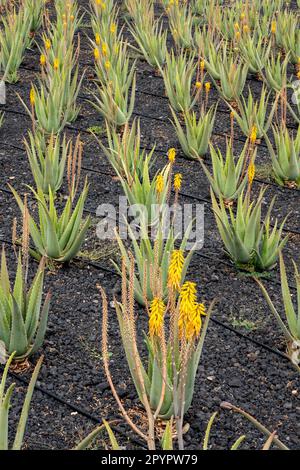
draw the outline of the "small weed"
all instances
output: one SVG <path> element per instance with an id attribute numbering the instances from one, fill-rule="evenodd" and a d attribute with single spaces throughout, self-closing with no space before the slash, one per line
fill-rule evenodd
<path id="1" fill-rule="evenodd" d="M 247 319 L 239 317 L 238 318 L 233 316 L 233 317 L 230 318 L 230 322 L 233 327 L 239 328 L 243 328 L 247 330 L 248 331 L 252 331 L 256 330 L 258 326 L 257 323 Z"/>
<path id="2" fill-rule="evenodd" d="M 105 130 L 103 126 L 98 126 L 94 125 L 96 126 L 92 126 L 88 128 L 87 127 L 87 131 L 91 133 L 91 134 L 100 135 L 100 136 L 104 134 L 105 132 Z"/>

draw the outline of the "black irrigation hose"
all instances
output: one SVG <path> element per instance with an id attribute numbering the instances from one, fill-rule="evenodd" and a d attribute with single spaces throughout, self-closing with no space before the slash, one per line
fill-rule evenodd
<path id="1" fill-rule="evenodd" d="M 217 264 L 221 264 L 236 270 L 238 274 L 239 272 L 236 268 L 233 262 L 228 261 L 212 257 L 212 256 L 205 254 L 202 253 L 198 251 L 194 251 L 194 256 L 198 256 L 198 257 L 206 259 L 211 262 Z M 281 282 L 275 279 L 269 278 L 269 282 L 277 286 L 281 287 Z M 87 209 L 84 209 L 84 212 L 90 215 L 95 216 L 95 211 Z M 105 270 L 110 273 L 113 274 L 118 274 L 114 271 L 107 268 L 101 267 L 101 269 Z M 93 263 L 88 263 L 90 264 L 96 268 L 100 268 L 98 267 L 101 266 L 96 263 L 92 264 Z M 296 291 L 297 287 L 289 284 L 289 288 Z M 125 222 L 120 221 L 121 224 L 125 224 Z M 111 218 L 108 215 L 107 218 Z"/>
<path id="2" fill-rule="evenodd" d="M 234 333 L 243 338 L 281 357 L 289 360 L 285 354 L 262 343 L 240 332 L 234 328 L 212 317 L 211 320 L 215 323 L 222 327 L 229 330 Z M 98 263 L 80 258 L 75 258 L 74 261 L 80 261 L 78 262 L 88 265 L 86 266 L 91 266 L 97 270 L 106 272 L 115 276 L 119 276 L 118 272 L 112 269 L 105 267 Z M 207 255 L 202 255 L 196 252 L 195 254 L 217 263 L 232 267 L 232 264 L 226 262 L 222 260 L 216 260 L 212 258 Z M 0 239 L 1 242 L 12 246 L 12 242 L 4 239 Z M 291 286 L 289 287 L 295 290 L 295 287 Z"/>
<path id="3" fill-rule="evenodd" d="M 223 260 L 214 258 L 214 257 L 207 255 L 197 251 L 195 251 L 194 256 L 198 256 L 198 257 L 206 259 L 214 263 L 221 264 L 234 269 L 235 268 L 234 264 L 228 261 Z M 269 282 L 280 287 L 281 285 L 280 281 L 271 278 L 270 277 Z M 86 213 L 90 215 L 95 216 L 96 214 L 94 210 L 84 209 L 84 213 Z M 102 270 L 107 272 L 108 273 L 113 274 L 117 274 L 116 272 L 108 268 L 102 267 L 101 268 Z M 10 190 L 0 187 L 0 191 L 2 191 L 12 196 L 12 192 Z M 100 264 L 99 266 L 97 263 L 91 262 L 87 263 L 94 267 L 99 269 Z M 289 284 L 289 288 L 292 290 L 297 290 L 296 286 L 290 285 Z M 7 243 L 12 243 L 5 240 L 1 240 L 2 242 Z M 298 235 L 299 233 L 297 232 L 293 232 Z M 122 220 L 120 223 L 123 224 Z M 201 199 L 202 201 L 205 199 Z M 81 260 L 79 261 L 83 261 L 85 260 Z M 208 209 L 212 210 L 211 208 Z"/>
<path id="4" fill-rule="evenodd" d="M 270 181 L 265 181 L 258 178 L 254 178 L 254 182 L 255 181 L 261 184 L 265 184 L 274 187 L 278 192 L 291 191 L 295 191 L 295 189 L 284 186 L 282 188 L 275 183 Z M 71 125 L 66 125 L 65 127 L 70 130 L 76 131 L 85 134 L 91 135 L 91 132 L 89 130 L 81 128 Z M 0 145 L 9 146 L 16 149 L 21 151 L 23 154 L 26 150 L 16 145 L 1 141 Z M 87 171 L 104 174 L 111 176 L 109 173 L 105 172 L 95 169 L 85 167 L 81 167 Z M 164 120 L 158 118 L 154 118 L 150 116 L 146 116 L 140 113 L 132 113 L 138 116 L 150 119 L 154 119 L 162 121 Z M 13 110 L 5 111 L 10 112 L 14 114 L 19 114 L 27 117 L 27 113 L 18 112 Z M 154 152 L 162 152 L 167 153 L 168 149 L 161 148 L 157 148 Z M 151 151 L 153 147 L 150 147 L 141 145 L 141 149 L 143 149 L 147 151 Z M 227 136 L 216 132 L 212 135 L 224 138 Z M 236 138 L 235 140 L 245 143 L 247 140 L 240 138 Z M 197 199 L 197 197 L 190 195 L 186 195 L 186 197 Z M 260 146 L 266 147 L 264 143 L 259 143 Z M 210 162 L 207 162 L 208 166 L 211 166 Z"/>
<path id="5" fill-rule="evenodd" d="M 206 198 L 193 195 L 180 191 L 179 194 L 184 197 L 201 202 L 207 203 L 209 205 L 208 209 L 212 212 L 211 204 L 210 200 L 206 199 Z M 92 172 L 102 174 L 108 176 L 115 176 L 110 173 L 105 171 L 97 170 L 86 167 L 82 167 L 85 171 Z M 283 227 L 283 232 L 289 233 L 300 236 L 300 231 L 293 229 Z M 0 191 L 4 192 L 11 195 L 11 191 L 5 188 L 0 187 Z M 228 266 L 232 267 L 232 264 L 226 262 L 221 260 L 216 260 L 217 262 L 222 263 Z M 95 211 L 90 210 L 86 209 L 84 211 L 90 214 L 96 216 Z M 205 255 L 196 252 L 196 256 L 204 257 Z M 279 285 L 281 285 L 275 279 L 270 281 Z M 25 151 L 19 147 L 13 146 L 23 152 Z M 282 189 L 275 185 L 275 186 L 279 191 Z M 291 286 L 292 289 L 295 289 L 295 286 Z M 269 225 L 273 228 L 273 223 Z M 210 257 L 209 259 L 213 260 L 215 259 Z M 264 184 L 265 182 L 258 181 Z M 8 145 L 12 144 L 5 144 Z M 295 190 L 290 189 L 293 191 Z M 1 141 L 0 144 L 1 146 Z"/>
<path id="6" fill-rule="evenodd" d="M 99 425 L 103 422 L 103 417 L 100 416 L 99 418 L 80 407 L 76 405 L 65 400 L 65 399 L 54 393 L 49 391 L 38 385 L 35 385 L 35 389 L 45 395 L 54 400 L 71 409 L 81 415 L 87 418 L 91 421 Z M 29 386 L 29 381 L 9 369 L 8 373 L 12 377 L 20 382 L 26 386 Z M 128 439 L 128 434 L 119 427 L 115 425 L 111 425 L 112 429 L 117 432 L 124 437 Z M 146 448 L 145 443 L 141 441 L 134 437 L 130 437 L 131 441 Z M 4 366 L 0 364 L 0 369 L 3 373 Z M 109 421 L 112 418 L 108 418 Z"/>
<path id="7" fill-rule="evenodd" d="M 289 358 L 283 353 L 278 350 L 273 348 L 258 341 L 240 332 L 234 328 L 219 320 L 215 319 L 212 317 L 209 319 L 213 322 L 226 329 L 248 341 L 253 343 L 270 352 L 271 352 L 276 355 L 289 361 L 290 362 Z M 115 275 L 119 275 L 116 271 L 106 268 L 99 264 L 95 262 L 90 263 L 92 262 L 87 261 L 86 263 L 89 265 L 93 266 L 95 269 L 107 272 L 107 271 Z"/>

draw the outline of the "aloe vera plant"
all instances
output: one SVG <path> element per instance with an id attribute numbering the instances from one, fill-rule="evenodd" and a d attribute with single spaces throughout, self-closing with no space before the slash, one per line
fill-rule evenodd
<path id="1" fill-rule="evenodd" d="M 267 135 L 265 133 L 265 138 L 272 161 L 272 165 L 274 176 L 278 184 L 298 188 L 300 185 L 300 125 L 294 139 L 287 128 L 280 128 L 273 127 L 273 132 L 275 147 L 274 149 Z"/>
<path id="2" fill-rule="evenodd" d="M 217 106 L 213 106 L 206 112 L 202 108 L 198 120 L 195 112 L 188 112 L 184 114 L 184 129 L 182 126 L 174 111 L 171 109 L 173 117 L 173 126 L 175 130 L 182 149 L 186 157 L 190 159 L 195 159 L 202 158 L 207 153 L 208 149 L 209 141 L 211 137 L 215 120 Z"/>
<path id="3" fill-rule="evenodd" d="M 171 105 L 175 111 L 187 112 L 193 107 L 197 100 L 197 96 L 192 97 L 192 83 L 196 70 L 197 65 L 195 63 L 193 54 L 189 58 L 186 53 L 182 53 L 176 57 L 173 50 L 171 54 L 167 53 L 165 67 L 161 71 L 164 81 L 165 89 Z"/>
<path id="4" fill-rule="evenodd" d="M 228 53 L 228 46 L 226 42 L 222 42 L 220 41 L 216 48 L 213 43 L 206 43 L 204 52 L 205 60 L 205 66 L 211 78 L 216 80 L 220 80 L 221 76 L 222 64 L 223 63 L 228 60 L 228 55 L 231 56 Z"/>
<path id="5" fill-rule="evenodd" d="M 66 142 L 66 136 L 63 137 L 62 144 L 59 136 L 55 137 L 52 133 L 48 142 L 44 135 L 39 133 L 33 134 L 29 131 L 29 142 L 25 138 L 24 142 L 32 173 L 37 187 L 41 188 L 45 195 L 49 193 L 49 187 L 54 195 L 60 188 L 62 184 L 65 167 L 68 158 L 70 145 L 70 141 Z"/>
<path id="6" fill-rule="evenodd" d="M 42 308 L 42 299 L 44 275 L 44 262 L 42 260 L 30 287 L 27 291 L 27 281 L 28 261 L 26 256 L 22 259 L 21 252 L 18 257 L 17 270 L 13 287 L 11 285 L 8 271 L 5 251 L 3 246 L 1 260 L 0 291 L 0 338 L 9 354 L 15 353 L 15 360 L 22 361 L 37 351 L 41 346 L 43 342 L 46 330 L 50 301 L 50 294 L 48 294 Z"/>
<path id="7" fill-rule="evenodd" d="M 150 153 L 145 158 L 140 175 L 136 171 L 129 180 L 124 176 L 122 172 L 119 173 L 115 167 L 115 169 L 121 181 L 121 185 L 130 205 L 134 208 L 135 206 L 138 210 L 142 209 L 145 217 L 150 225 L 156 220 L 157 216 L 154 210 L 154 215 L 152 209 L 152 208 L 161 206 L 162 204 L 166 203 L 170 187 L 171 168 L 171 164 L 166 165 L 162 170 L 158 172 L 151 179 L 150 175 L 151 161 L 152 154 Z"/>
<path id="8" fill-rule="evenodd" d="M 17 82 L 19 78 L 18 71 L 23 59 L 25 51 L 30 41 L 29 35 L 31 23 L 31 19 L 26 9 L 20 7 L 18 13 L 15 8 L 11 11 L 8 11 L 6 16 L 1 14 L 2 27 L 0 29 L 0 71 L 3 75 L 2 79 L 11 83 Z"/>
<path id="9" fill-rule="evenodd" d="M 6 382 L 9 368 L 14 358 L 14 353 L 12 353 L 6 363 L 2 376 L 0 387 L 0 416 L 1 420 L 0 435 L 0 450 L 9 450 L 9 433 L 10 429 L 9 424 L 9 411 L 11 407 L 11 400 L 16 384 L 12 383 L 5 392 Z M 40 369 L 43 361 L 43 357 L 41 357 L 36 365 L 29 384 L 27 390 L 21 413 L 13 443 L 11 450 L 21 450 L 22 445 L 29 413 L 30 404 Z"/>
<path id="10" fill-rule="evenodd" d="M 281 315 L 275 307 L 266 289 L 261 281 L 257 279 L 256 280 L 260 287 L 269 307 L 284 335 L 287 345 L 287 354 L 291 361 L 297 368 L 300 372 L 300 306 L 299 302 L 300 296 L 300 277 L 298 269 L 294 261 L 294 272 L 296 284 L 297 294 L 298 309 L 296 310 L 293 304 L 294 295 L 291 294 L 288 282 L 285 265 L 282 254 L 280 252 L 280 274 L 283 308 L 286 318 L 286 322 L 283 321 Z"/>
<path id="11" fill-rule="evenodd" d="M 108 142 L 104 144 L 97 138 L 98 142 L 104 153 L 115 171 L 117 175 L 122 175 L 130 186 L 132 185 L 136 176 L 141 182 L 143 175 L 145 161 L 149 162 L 149 167 L 151 167 L 155 146 L 147 155 L 145 149 L 141 149 L 141 140 L 140 121 L 135 119 L 134 119 L 131 126 L 126 122 L 122 136 L 116 129 L 110 127 L 106 122 L 106 134 Z"/>
<path id="12" fill-rule="evenodd" d="M 46 0 L 25 0 L 24 3 L 24 9 L 25 11 L 28 15 L 31 21 L 30 24 L 30 32 L 31 36 L 34 36 L 35 32 L 42 26 L 43 13 L 46 2 Z"/>
<path id="13" fill-rule="evenodd" d="M 46 86 L 41 81 L 38 88 L 33 86 L 30 93 L 30 102 L 31 106 L 27 106 L 21 97 L 19 96 L 22 103 L 29 115 L 32 119 L 34 127 L 36 127 L 40 131 L 47 134 L 57 134 L 62 131 L 67 122 L 67 117 L 64 113 L 64 103 L 61 97 L 61 93 L 59 88 L 55 88 L 50 94 Z"/>
<path id="14" fill-rule="evenodd" d="M 255 101 L 249 87 L 249 91 L 247 101 L 243 96 L 237 100 L 237 109 L 228 104 L 238 125 L 246 137 L 249 137 L 254 126 L 256 129 L 256 134 L 258 139 L 262 138 L 269 129 L 277 106 L 278 96 L 274 101 L 270 111 L 268 107 L 271 92 L 267 93 L 267 89 L 263 87 L 259 101 Z"/>
<path id="15" fill-rule="evenodd" d="M 202 160 L 199 161 L 207 177 L 214 192 L 218 198 L 222 198 L 226 204 L 229 204 L 238 197 L 245 188 L 247 183 L 247 175 L 242 175 L 248 148 L 248 143 L 246 143 L 236 162 L 235 159 L 231 141 L 226 141 L 226 155 L 223 157 L 220 149 L 215 149 L 211 143 L 210 146 L 210 150 L 212 165 L 212 174 Z M 252 158 L 255 160 L 256 149 Z"/>
<path id="16" fill-rule="evenodd" d="M 72 207 L 75 194 L 75 191 L 70 192 L 63 210 L 60 216 L 58 215 L 54 200 L 54 195 L 49 187 L 49 191 L 48 202 L 42 190 L 38 188 L 37 191 L 31 189 L 36 199 L 39 211 L 39 224 L 36 224 L 32 216 L 29 217 L 29 229 L 32 240 L 35 246 L 35 250 L 32 250 L 32 254 L 38 258 L 42 256 L 61 263 L 68 262 L 77 255 L 84 240 L 85 236 L 90 224 L 90 216 L 84 222 L 82 218 L 83 214 L 84 206 L 88 191 L 88 185 L 86 181 L 83 189 L 74 208 Z M 20 197 L 14 189 L 10 187 L 15 197 L 21 211 L 25 208 Z"/>
<path id="17" fill-rule="evenodd" d="M 273 53 L 266 63 L 264 71 L 262 75 L 265 82 L 269 88 L 278 92 L 279 92 L 286 86 L 287 82 L 287 68 L 288 64 L 289 58 L 288 54 L 282 62 L 280 52 L 276 59 Z"/>
<path id="18" fill-rule="evenodd" d="M 248 70 L 248 64 L 241 61 L 232 59 L 228 61 L 220 63 L 220 85 L 213 79 L 216 86 L 220 94 L 225 100 L 229 101 L 236 101 L 241 95 L 243 91 L 245 84 L 247 76 Z"/>
<path id="19" fill-rule="evenodd" d="M 145 409 L 148 422 L 148 432 L 141 431 L 128 416 L 115 391 L 109 368 L 108 341 L 107 329 L 108 321 L 108 302 L 104 290 L 100 288 L 102 297 L 102 355 L 106 374 L 112 390 L 124 417 L 132 427 L 147 443 L 149 449 L 155 450 L 155 422 L 159 416 L 162 420 L 170 420 L 171 416 L 175 417 L 179 450 L 184 448 L 183 435 L 183 422 L 184 416 L 191 404 L 193 398 L 195 378 L 202 352 L 203 345 L 213 304 L 209 307 L 207 314 L 203 303 L 198 303 L 195 283 L 186 281 L 180 289 L 178 302 L 176 291 L 170 287 L 167 302 L 162 301 L 159 272 L 154 281 L 156 285 L 155 296 L 151 303 L 146 306 L 149 317 L 149 333 L 144 335 L 148 353 L 148 361 L 143 361 L 138 348 L 136 333 L 137 323 L 133 302 L 134 290 L 134 258 L 131 259 L 128 275 L 130 282 L 127 286 L 126 261 L 122 265 L 122 302 L 114 301 L 124 350 L 134 385 L 138 396 Z M 169 275 L 174 274 L 174 266 L 170 266 Z M 205 323 L 202 328 L 202 318 L 206 315 Z M 166 318 L 171 319 L 167 323 Z"/>
<path id="20" fill-rule="evenodd" d="M 133 111 L 135 98 L 136 76 L 134 75 L 132 79 L 132 84 L 128 81 L 125 86 L 119 83 L 117 75 L 115 75 L 110 83 L 104 86 L 98 87 L 99 96 L 95 95 L 94 94 L 95 102 L 91 102 L 95 109 L 100 112 L 109 123 L 118 127 L 124 126 L 129 120 Z M 129 100 L 129 89 L 131 85 L 131 95 Z"/>
<path id="21" fill-rule="evenodd" d="M 194 48 L 200 57 L 209 61 L 209 59 L 211 56 L 215 67 L 217 66 L 217 61 L 213 58 L 215 57 L 215 53 L 219 50 L 221 46 L 224 46 L 224 42 L 221 40 L 223 39 L 219 31 L 213 28 L 212 28 L 205 24 L 200 27 L 196 27 L 194 33 Z"/>
<path id="22" fill-rule="evenodd" d="M 193 30 L 193 26 L 194 18 L 192 10 L 189 6 L 184 4 L 180 5 L 173 4 L 169 6 L 167 10 L 171 32 L 175 44 L 178 48 L 187 49 L 192 49 L 194 45 Z"/>
<path id="23" fill-rule="evenodd" d="M 261 217 L 261 209 L 265 188 L 260 191 L 259 197 L 256 202 L 250 200 L 250 194 L 248 190 L 246 194 L 242 193 L 238 196 L 236 214 L 234 214 L 233 209 L 229 206 L 229 217 L 222 199 L 218 202 L 212 190 L 211 191 L 212 204 L 219 232 L 228 254 L 236 265 L 245 269 L 260 271 L 269 270 L 273 268 L 277 261 L 279 253 L 287 242 L 288 236 L 282 238 L 282 233 L 285 222 L 285 219 L 279 228 L 277 219 L 272 230 L 270 226 L 271 213 L 274 203 L 274 198 L 269 206 L 267 213 L 263 221 Z"/>
<path id="24" fill-rule="evenodd" d="M 243 56 L 244 60 L 248 63 L 250 72 L 258 75 L 265 66 L 269 58 L 271 52 L 272 42 L 266 42 L 262 34 L 254 34 L 252 37 L 247 35 L 242 37 L 238 44 L 238 46 Z"/>
<path id="25" fill-rule="evenodd" d="M 108 86 L 110 82 L 116 81 L 121 89 L 125 91 L 132 84 L 135 71 L 136 60 L 131 62 L 128 50 L 128 43 L 125 41 L 117 44 L 117 46 L 113 46 L 113 51 L 110 51 L 109 46 L 105 44 L 99 45 L 92 43 L 94 47 L 95 67 L 96 72 L 99 83 L 103 86 Z M 102 52 L 104 47 L 105 53 Z M 108 50 L 106 52 L 106 46 Z"/>
<path id="26" fill-rule="evenodd" d="M 276 43 L 279 47 L 284 49 L 285 53 L 289 55 L 292 62 L 297 63 L 300 52 L 299 45 L 299 27 L 298 23 L 299 19 L 295 11 L 292 11 L 286 8 L 277 18 L 276 39 Z"/>
<path id="27" fill-rule="evenodd" d="M 129 29 L 138 46 L 135 50 L 140 51 L 143 55 L 146 61 L 153 67 L 163 66 L 166 58 L 167 50 L 167 31 L 163 29 L 163 24 L 160 19 L 154 20 L 153 4 L 147 5 L 148 10 L 144 12 L 144 16 L 138 19 L 136 18 L 133 26 L 129 25 Z"/>

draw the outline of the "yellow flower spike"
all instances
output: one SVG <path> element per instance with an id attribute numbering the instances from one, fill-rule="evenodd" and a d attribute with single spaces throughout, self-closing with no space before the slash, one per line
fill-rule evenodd
<path id="1" fill-rule="evenodd" d="M 58 70 L 59 66 L 59 59 L 57 58 L 55 58 L 53 64 L 54 70 Z"/>
<path id="2" fill-rule="evenodd" d="M 168 151 L 168 158 L 171 163 L 174 163 L 176 155 L 176 151 L 175 148 L 170 148 Z"/>
<path id="3" fill-rule="evenodd" d="M 70 18 L 71 21 L 73 22 L 75 18 L 74 15 L 71 15 Z"/>
<path id="4" fill-rule="evenodd" d="M 206 312 L 205 307 L 203 303 L 199 303 L 198 305 L 197 303 L 195 310 L 194 309 L 194 314 L 188 322 L 186 330 L 186 336 L 188 340 L 190 340 L 195 336 L 199 336 L 201 329 L 202 323 L 202 319 L 201 317 L 206 315 Z"/>
<path id="5" fill-rule="evenodd" d="M 106 43 L 103 43 L 102 46 L 102 52 L 104 56 L 107 56 L 108 48 Z"/>
<path id="6" fill-rule="evenodd" d="M 205 316 L 207 315 L 205 305 L 202 303 L 198 303 L 197 306 L 197 310 L 200 316 Z"/>
<path id="7" fill-rule="evenodd" d="M 240 30 L 238 29 L 240 28 L 238 23 L 235 23 L 234 25 L 234 29 L 236 30 Z"/>
<path id="8" fill-rule="evenodd" d="M 46 62 L 46 58 L 44 54 L 41 54 L 40 59 L 40 64 L 43 68 L 45 66 Z"/>
<path id="9" fill-rule="evenodd" d="M 184 260 L 183 251 L 181 250 L 173 250 L 171 254 L 168 272 L 168 287 L 179 291 L 180 289 L 180 284 L 182 275 L 182 271 L 184 264 Z"/>
<path id="10" fill-rule="evenodd" d="M 240 18 L 242 20 L 244 20 L 246 16 L 245 13 L 241 13 Z"/>
<path id="11" fill-rule="evenodd" d="M 107 60 L 104 65 L 107 70 L 109 70 L 111 65 L 109 61 Z"/>
<path id="12" fill-rule="evenodd" d="M 95 60 L 98 60 L 100 56 L 99 50 L 98 48 L 94 48 L 94 56 Z"/>
<path id="13" fill-rule="evenodd" d="M 112 23 L 110 27 L 110 31 L 113 35 L 116 31 L 116 27 L 115 23 Z"/>
<path id="14" fill-rule="evenodd" d="M 178 173 L 174 175 L 174 184 L 173 182 L 174 190 L 176 191 L 180 191 L 182 182 L 182 175 L 179 173 Z"/>
<path id="15" fill-rule="evenodd" d="M 30 102 L 32 106 L 35 104 L 35 91 L 33 87 L 32 87 L 30 91 Z"/>
<path id="16" fill-rule="evenodd" d="M 276 21 L 272 21 L 271 26 L 271 33 L 274 34 L 276 33 L 276 30 L 277 26 Z"/>
<path id="17" fill-rule="evenodd" d="M 180 296 L 179 294 L 180 300 L 180 313 L 183 314 L 188 314 L 195 309 L 196 303 L 197 292 L 196 289 L 196 283 L 190 281 L 186 281 L 182 286 L 180 290 Z"/>
<path id="18" fill-rule="evenodd" d="M 196 312 L 197 304 L 197 298 L 196 285 L 194 282 L 186 281 L 182 286 L 180 290 L 179 299 L 179 318 L 178 322 L 179 334 L 182 339 L 184 333 L 187 340 L 191 338 L 191 322 Z"/>
<path id="19" fill-rule="evenodd" d="M 44 43 L 45 45 L 46 50 L 49 50 L 51 47 L 51 41 L 49 39 L 45 39 Z"/>
<path id="20" fill-rule="evenodd" d="M 251 129 L 250 136 L 249 135 L 250 139 L 250 142 L 253 144 L 255 144 L 257 137 L 257 129 L 255 125 L 253 125 Z"/>
<path id="21" fill-rule="evenodd" d="M 233 120 L 235 116 L 235 114 L 232 110 L 230 113 L 230 117 L 232 121 Z"/>
<path id="22" fill-rule="evenodd" d="M 207 92 L 208 94 L 211 88 L 211 83 L 210 82 L 206 82 L 205 85 L 206 94 Z"/>
<path id="23" fill-rule="evenodd" d="M 157 193 L 161 194 L 164 188 L 164 179 L 162 174 L 158 174 L 156 180 L 156 189 Z"/>
<path id="24" fill-rule="evenodd" d="M 300 78 L 300 69 L 297 73 L 297 75 L 296 75 L 299 80 Z"/>
<path id="25" fill-rule="evenodd" d="M 250 186 L 251 186 L 255 176 L 255 166 L 254 162 L 252 162 L 249 164 L 248 171 L 248 181 Z"/>
<path id="26" fill-rule="evenodd" d="M 243 27 L 243 31 L 244 33 L 248 33 L 249 31 L 249 27 L 246 23 Z"/>
<path id="27" fill-rule="evenodd" d="M 153 337 L 154 335 L 159 336 L 161 335 L 165 310 L 165 305 L 161 298 L 156 297 L 151 301 L 150 308 L 149 329 L 150 336 Z"/>
<path id="28" fill-rule="evenodd" d="M 241 35 L 239 31 L 238 30 L 235 34 L 235 38 L 238 40 L 239 40 Z"/>
<path id="29" fill-rule="evenodd" d="M 205 62 L 206 61 L 202 60 L 200 62 L 200 67 L 201 71 L 203 71 L 205 67 Z"/>
<path id="30" fill-rule="evenodd" d="M 200 81 L 196 81 L 195 88 L 196 86 L 196 89 L 200 90 L 202 87 L 202 83 Z"/>
<path id="31" fill-rule="evenodd" d="M 98 46 L 100 45 L 101 41 L 100 34 L 98 33 L 96 33 L 95 37 L 95 41 Z"/>

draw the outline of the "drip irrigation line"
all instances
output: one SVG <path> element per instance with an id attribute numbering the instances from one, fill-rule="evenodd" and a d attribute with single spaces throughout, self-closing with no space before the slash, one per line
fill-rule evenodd
<path id="1" fill-rule="evenodd" d="M 238 274 L 243 272 L 237 271 L 235 266 L 232 262 L 213 257 L 209 255 L 205 254 L 202 253 L 198 251 L 194 251 L 194 256 L 199 256 L 197 257 L 203 258 L 215 264 L 222 264 L 225 266 L 235 270 Z M 268 277 L 269 282 L 277 286 L 281 287 L 281 282 L 275 279 L 269 278 Z M 84 212 L 92 216 L 96 216 L 96 211 L 94 210 L 89 209 L 85 208 Z M 102 269 L 101 265 L 94 263 L 95 264 L 90 263 L 91 265 L 97 269 Z M 103 269 L 112 274 L 119 274 L 114 271 L 103 267 Z M 297 287 L 289 284 L 290 291 L 291 290 L 297 291 Z M 121 221 L 118 222 L 122 225 L 126 226 L 125 222 Z M 112 220 L 110 216 L 105 217 Z M 272 226 L 274 225 L 269 224 Z"/>
<path id="2" fill-rule="evenodd" d="M 101 416 L 97 417 L 86 410 L 66 400 L 60 396 L 36 384 L 34 390 L 41 392 L 43 394 L 67 407 L 90 420 L 91 421 L 99 425 L 103 422 L 103 418 Z M 9 369 L 8 373 L 12 377 L 20 382 L 27 387 L 29 386 L 29 381 Z M 119 427 L 115 425 L 111 425 L 112 429 L 124 437 L 128 439 L 128 434 Z M 144 447 L 146 447 L 143 442 L 134 437 L 130 437 L 130 440 L 135 443 Z M 1 365 L 0 366 L 1 371 L 3 372 L 5 366 Z M 109 421 L 112 418 L 108 418 Z"/>
<path id="3" fill-rule="evenodd" d="M 289 361 L 289 358 L 283 353 L 278 350 L 271 347 L 262 343 L 254 338 L 248 336 L 242 333 L 236 329 L 225 323 L 211 316 L 211 321 L 221 327 L 226 329 L 247 341 L 253 343 L 262 348 L 276 355 Z M 116 271 L 103 266 L 101 264 L 80 258 L 75 258 L 74 261 L 78 261 L 89 266 L 91 266 L 97 270 L 106 272 L 118 277 L 119 277 L 119 273 Z M 207 255 L 202 255 L 196 252 L 195 254 L 215 262 L 216 260 L 212 258 Z M 1 239 L 1 242 L 8 244 L 12 246 L 12 242 L 7 240 Z M 232 265 L 221 260 L 217 260 L 218 263 L 222 263 L 228 266 L 232 267 Z M 55 396 L 50 392 L 44 391 L 48 394 L 54 398 Z M 65 403 L 69 406 L 74 406 L 67 403 Z M 295 288 L 291 285 L 290 288 Z M 16 376 L 18 379 L 19 377 L 17 374 Z M 60 400 L 64 399 L 59 398 Z"/>
<path id="4" fill-rule="evenodd" d="M 234 264 L 230 262 L 207 255 L 197 251 L 195 251 L 193 255 L 198 257 L 203 258 L 215 264 L 222 264 L 233 269 L 235 268 Z M 86 263 L 97 269 L 100 269 L 108 273 L 114 275 L 119 273 L 111 269 L 102 266 L 94 262 L 85 260 L 78 257 L 78 261 Z M 96 212 L 97 211 L 85 208 L 83 212 L 96 217 Z M 277 286 L 281 287 L 280 281 L 270 278 L 269 282 Z M 12 196 L 12 191 L 4 189 L 0 187 L 0 191 L 3 191 L 7 193 Z M 290 290 L 297 290 L 296 286 L 289 285 Z M 0 239 L 3 243 L 7 243 L 12 244 L 4 239 Z M 120 221 L 120 224 L 126 225 L 124 221 Z M 297 236 L 300 233 L 296 232 Z M 107 218 L 111 218 L 108 215 Z"/>
<path id="5" fill-rule="evenodd" d="M 262 348 L 276 355 L 289 361 L 289 358 L 283 353 L 278 350 L 271 347 L 262 343 L 261 342 L 250 337 L 240 332 L 234 328 L 221 321 L 211 317 L 212 322 L 217 324 L 221 327 L 226 329 L 248 341 L 253 343 Z M 108 271 L 113 274 L 118 276 L 119 278 L 119 274 L 114 270 L 109 270 L 108 268 L 104 267 L 100 264 L 93 262 L 86 261 L 87 264 L 92 266 L 96 269 L 102 271 Z"/>
<path id="6" fill-rule="evenodd" d="M 209 199 L 199 196 L 194 195 L 180 191 L 179 194 L 180 195 L 187 198 L 208 204 L 210 212 L 214 212 L 211 206 L 211 202 Z M 82 166 L 83 171 L 99 174 L 106 176 L 114 177 L 115 175 L 109 172 L 84 166 Z M 260 184 L 270 185 L 279 191 L 283 193 L 283 188 L 282 188 L 275 184 L 270 182 L 271 183 L 261 180 L 255 178 L 254 180 Z M 300 236 L 300 231 L 283 226 L 283 232 L 289 233 Z M 26 151 L 20 147 L 7 143 L 0 142 L 0 146 L 2 144 L 10 146 L 19 150 L 23 153 Z M 11 191 L 7 189 L 0 186 L 0 190 L 8 194 L 12 195 Z M 291 191 L 295 191 L 295 189 L 289 188 L 285 188 Z M 270 226 L 272 227 L 274 226 L 271 222 Z M 92 215 L 96 215 L 95 213 Z"/>

